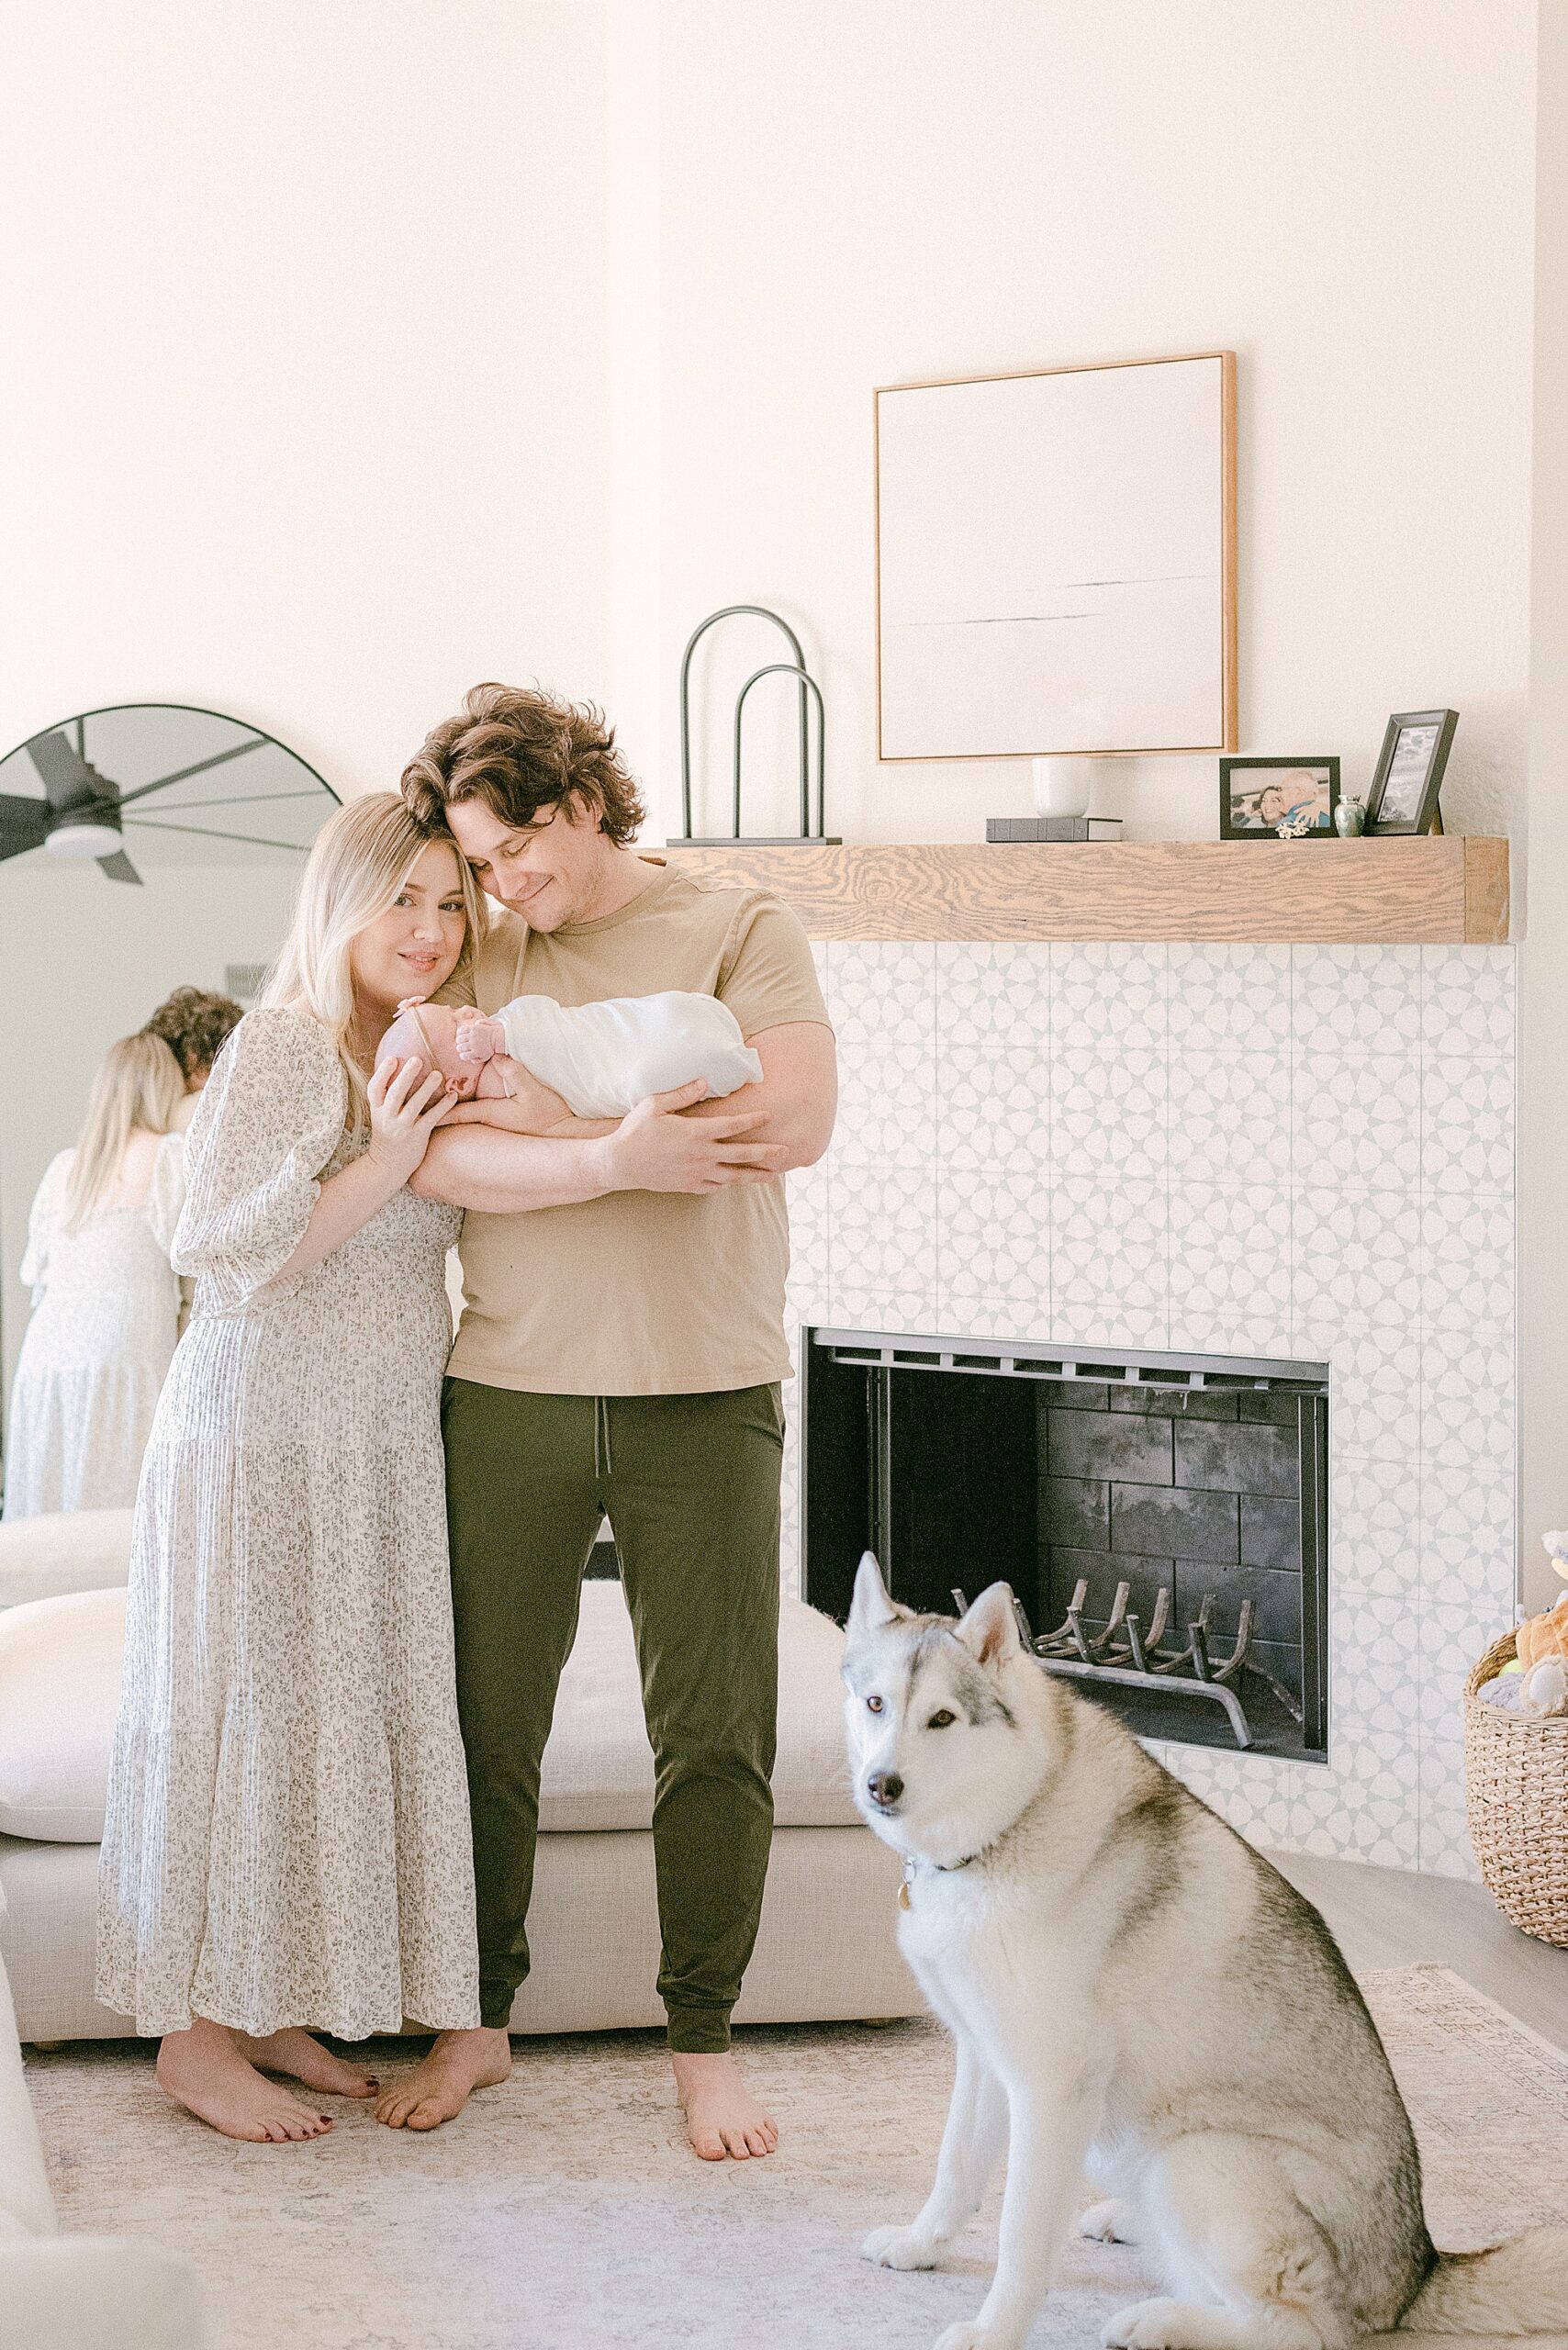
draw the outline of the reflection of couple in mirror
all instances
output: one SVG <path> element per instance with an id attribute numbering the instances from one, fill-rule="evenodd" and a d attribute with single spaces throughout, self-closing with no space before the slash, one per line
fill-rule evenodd
<path id="1" fill-rule="evenodd" d="M 186 986 L 174 991 L 140 1031 L 111 1045 L 95 1076 L 77 1144 L 51 1159 L 32 1203 L 19 1279 L 31 1291 L 32 1311 L 14 1376 L 6 1453 L 5 1516 L 8 1521 L 46 1512 L 128 1507 L 134 1502 L 140 1463 L 161 1388 L 178 1337 L 183 1298 L 169 1255 L 184 1197 L 183 1135 L 221 1043 L 241 1017 L 241 1006 L 227 998 Z"/>

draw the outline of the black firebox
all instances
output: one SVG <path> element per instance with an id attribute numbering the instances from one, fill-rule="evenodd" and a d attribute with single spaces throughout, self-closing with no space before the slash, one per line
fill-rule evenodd
<path id="1" fill-rule="evenodd" d="M 815 1327 L 802 1333 L 804 1597 L 842 1619 L 861 1551 L 874 1550 L 895 1598 L 941 1613 L 1000 1578 L 1013 1584 L 1025 1629 L 1043 1663 L 1119 1712 L 1140 1736 L 1321 1760 L 1327 1751 L 1327 1368 L 1317 1363 L 1045 1348 L 1035 1344 Z"/>

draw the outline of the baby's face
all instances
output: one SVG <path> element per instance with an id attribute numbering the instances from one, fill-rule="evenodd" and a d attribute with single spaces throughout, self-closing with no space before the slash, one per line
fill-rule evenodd
<path id="1" fill-rule="evenodd" d="M 476 1070 L 459 1058 L 456 1043 L 459 1012 L 450 1006 L 423 1002 L 400 1012 L 385 1033 L 377 1050 L 377 1066 L 389 1059 L 418 1058 L 453 1081 L 464 1099 L 472 1097 L 476 1088 Z"/>

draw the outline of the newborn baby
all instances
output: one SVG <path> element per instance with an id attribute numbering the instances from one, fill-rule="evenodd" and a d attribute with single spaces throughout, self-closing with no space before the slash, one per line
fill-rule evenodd
<path id="1" fill-rule="evenodd" d="M 381 1040 L 376 1061 L 416 1057 L 457 1085 L 465 1098 L 492 1099 L 509 1096 L 508 1069 L 515 1061 L 564 1101 L 572 1114 L 584 1118 L 622 1117 L 644 1098 L 704 1078 L 711 1098 L 722 1097 L 763 1077 L 761 1058 L 746 1046 L 735 1016 L 717 998 L 692 992 L 668 991 L 566 1008 L 546 996 L 520 996 L 488 1019 L 472 1009 L 407 999 Z"/>

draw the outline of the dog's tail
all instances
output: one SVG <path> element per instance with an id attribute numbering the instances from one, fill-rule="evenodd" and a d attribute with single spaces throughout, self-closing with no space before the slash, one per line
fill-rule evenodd
<path id="1" fill-rule="evenodd" d="M 1447 2335 L 1527 2336 L 1568 2333 L 1568 2229 L 1543 2228 L 1529 2231 L 1495 2247 L 1476 2253 L 1439 2255 L 1437 2266 L 1399 2320 L 1400 2328 Z"/>

